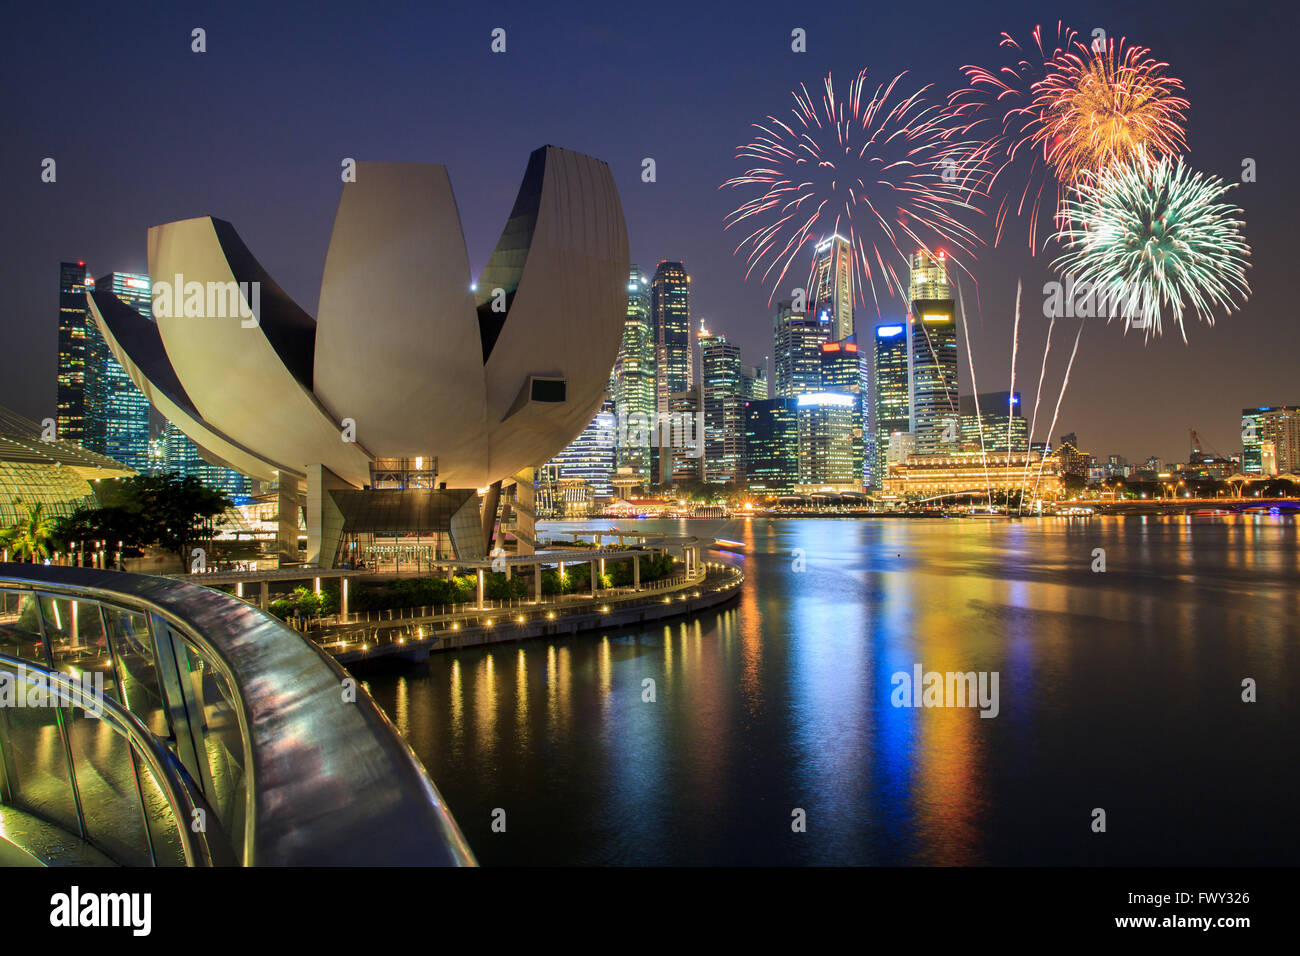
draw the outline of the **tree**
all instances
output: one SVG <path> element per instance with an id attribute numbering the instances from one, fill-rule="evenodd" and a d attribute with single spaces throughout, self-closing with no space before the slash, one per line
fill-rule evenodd
<path id="1" fill-rule="evenodd" d="M 59 528 L 59 532 L 69 540 L 98 539 L 120 541 L 136 546 L 153 545 L 177 553 L 183 562 L 187 559 L 191 543 L 209 535 L 211 519 L 223 513 L 231 503 L 224 495 L 204 485 L 194 476 L 183 477 L 169 473 L 158 475 L 139 475 L 101 484 L 98 495 L 101 508 L 81 510 Z"/>
<path id="2" fill-rule="evenodd" d="M 26 560 L 36 563 L 50 555 L 49 547 L 51 540 L 51 528 L 43 510 L 43 504 L 39 503 L 33 505 L 24 505 L 27 514 L 18 523 L 6 531 L 3 547 L 11 550 L 16 560 Z"/>

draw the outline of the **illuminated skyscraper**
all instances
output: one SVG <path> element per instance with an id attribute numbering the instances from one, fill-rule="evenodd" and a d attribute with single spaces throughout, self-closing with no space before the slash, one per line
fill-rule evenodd
<path id="1" fill-rule="evenodd" d="M 774 320 L 774 397 L 790 398 L 805 393 L 819 390 L 821 369 L 820 347 L 832 340 L 833 324 L 828 314 L 824 319 L 812 314 L 793 311 L 791 301 L 779 302 Z"/>
<path id="2" fill-rule="evenodd" d="M 854 334 L 852 271 L 852 247 L 848 240 L 836 234 L 819 243 L 815 248 L 814 282 L 812 315 L 829 318 L 832 325 L 831 338 L 836 341 L 845 339 Z"/>
<path id="3" fill-rule="evenodd" d="M 650 313 L 655 339 L 656 406 L 660 413 L 670 412 L 672 394 L 689 391 L 693 385 L 692 345 L 690 327 L 690 277 L 686 274 L 682 263 L 664 260 L 660 262 L 650 285 Z"/>
<path id="4" fill-rule="evenodd" d="M 1242 410 L 1242 428 L 1243 450 L 1241 471 L 1247 474 L 1294 474 L 1300 471 L 1300 406 L 1268 406 Z M 1272 447 L 1272 461 L 1268 461 L 1267 448 Z"/>
<path id="5" fill-rule="evenodd" d="M 576 439 L 553 459 L 550 464 L 558 467 L 558 473 L 561 480 L 581 479 L 586 482 L 594 498 L 611 498 L 614 493 L 612 480 L 615 469 L 615 448 L 617 425 L 613 402 L 607 399 L 591 422 Z"/>
<path id="6" fill-rule="evenodd" d="M 85 418 L 86 408 L 85 379 L 87 312 L 85 293 L 88 285 L 93 287 L 93 281 L 87 275 L 84 261 L 60 263 L 57 386 L 57 439 L 81 444 L 85 438 Z"/>
<path id="7" fill-rule="evenodd" d="M 742 404 L 742 379 L 739 347 L 727 341 L 724 335 L 710 333 L 701 329 L 699 337 L 701 352 L 701 388 L 703 405 L 705 437 L 704 481 L 723 484 L 741 480 L 743 437 L 741 420 Z"/>
<path id="8" fill-rule="evenodd" d="M 864 473 L 866 449 L 864 440 L 869 404 L 866 400 L 866 364 L 854 337 L 844 341 L 827 343 L 821 347 L 821 392 L 847 395 L 853 398 L 852 415 L 853 454 L 854 471 L 860 490 L 865 481 Z"/>
<path id="9" fill-rule="evenodd" d="M 975 395 L 962 395 L 959 401 L 962 451 L 1007 452 L 1026 453 L 1028 444 L 1028 424 L 1021 414 L 1021 397 L 1019 392 L 991 392 L 979 394 L 977 404 Z"/>
<path id="10" fill-rule="evenodd" d="M 232 469 L 210 463 L 202 457 L 197 446 L 174 425 L 164 420 L 156 437 L 151 440 L 149 446 L 149 470 L 153 473 L 171 473 L 183 477 L 194 477 L 207 486 L 232 497 L 247 495 L 250 490 L 251 480 L 246 476 Z"/>
<path id="11" fill-rule="evenodd" d="M 149 466 L 150 408 L 148 400 L 113 356 L 97 326 L 92 322 L 87 323 L 85 339 L 85 436 L 83 442 L 87 448 L 122 462 L 143 474 Z M 94 282 L 97 289 L 109 292 L 146 317 L 152 317 L 151 283 L 147 274 L 111 273 Z"/>
<path id="12" fill-rule="evenodd" d="M 616 452 L 616 467 L 630 468 L 647 483 L 651 477 L 651 450 L 648 443 L 649 430 L 653 428 L 656 409 L 655 340 L 650 318 L 650 299 L 649 284 L 639 267 L 632 265 L 629 276 L 627 313 L 620 350 L 611 377 L 610 392 L 621 427 L 631 438 L 620 443 Z"/>
<path id="13" fill-rule="evenodd" d="M 746 401 L 743 406 L 742 413 L 745 442 L 745 473 L 746 485 L 752 492 L 782 493 L 794 490 L 798 475 L 798 415 L 797 400 L 792 398 L 773 398 Z"/>
<path id="14" fill-rule="evenodd" d="M 900 322 L 878 324 L 875 329 L 875 355 L 874 360 L 876 453 L 873 473 L 869 477 L 868 484 L 878 488 L 883 486 L 883 480 L 888 474 L 887 467 L 892 436 L 909 434 L 911 427 L 911 404 L 909 372 L 909 340 L 907 325 Z"/>
<path id="15" fill-rule="evenodd" d="M 861 491 L 861 439 L 854 434 L 858 416 L 858 396 L 834 392 L 804 393 L 797 398 L 798 471 L 798 489 L 807 492 L 822 490 L 843 491 Z"/>
<path id="16" fill-rule="evenodd" d="M 917 454 L 930 455 L 959 451 L 960 446 L 960 428 L 958 398 L 958 354 L 955 304 L 949 294 L 945 260 L 941 252 L 937 257 L 919 251 L 912 259 L 911 289 L 913 295 L 908 327 L 910 356 L 911 430 L 915 436 Z"/>

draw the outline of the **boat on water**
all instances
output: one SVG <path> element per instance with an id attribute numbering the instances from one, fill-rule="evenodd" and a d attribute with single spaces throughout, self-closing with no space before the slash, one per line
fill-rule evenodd
<path id="1" fill-rule="evenodd" d="M 711 548 L 715 550 L 720 550 L 741 553 L 745 553 L 745 543 L 723 538 L 715 538 Z"/>

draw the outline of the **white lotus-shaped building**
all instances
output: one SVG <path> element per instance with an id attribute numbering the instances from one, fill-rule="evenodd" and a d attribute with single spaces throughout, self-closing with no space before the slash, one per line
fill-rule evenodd
<path id="1" fill-rule="evenodd" d="M 334 563 L 333 545 L 348 531 L 397 530 L 405 513 L 457 513 L 453 526 L 468 528 L 469 500 L 473 493 L 545 462 L 581 432 L 599 408 L 621 339 L 627 296 L 628 242 L 619 196 L 606 163 L 549 145 L 532 153 L 509 220 L 485 269 L 473 284 L 459 213 L 445 166 L 425 164 L 360 162 L 343 188 L 329 247 L 315 321 L 278 287 L 227 222 L 205 216 L 156 226 L 148 231 L 148 257 L 155 307 L 152 322 L 106 292 L 87 293 L 92 313 L 114 354 L 152 403 L 214 460 L 293 492 L 305 484 L 310 562 Z M 433 483 L 401 484 L 403 474 L 432 475 Z M 457 550 L 479 551 L 463 534 Z M 433 518 L 407 521 L 413 532 Z"/>

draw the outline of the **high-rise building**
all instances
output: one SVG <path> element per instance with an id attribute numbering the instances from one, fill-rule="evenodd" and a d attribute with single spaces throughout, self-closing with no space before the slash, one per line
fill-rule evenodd
<path id="1" fill-rule="evenodd" d="M 612 498 L 614 493 L 612 481 L 615 470 L 617 421 L 612 400 L 606 399 L 594 418 L 577 438 L 551 460 L 550 464 L 558 467 L 558 476 L 563 481 L 574 479 L 584 479 L 594 498 Z"/>
<path id="2" fill-rule="evenodd" d="M 871 487 L 880 488 L 887 474 L 892 435 L 911 434 L 911 406 L 909 372 L 908 330 L 904 323 L 880 323 L 875 328 L 875 354 L 874 358 L 875 396 L 874 406 L 876 442 L 875 467 L 867 482 Z"/>
<path id="3" fill-rule="evenodd" d="M 669 398 L 666 423 L 661 423 L 659 431 L 658 463 L 660 484 L 667 485 L 704 480 L 703 462 L 706 443 L 704 435 L 701 388 L 697 387 L 688 391 L 673 393 Z"/>
<path id="4" fill-rule="evenodd" d="M 842 340 L 854 334 L 852 270 L 852 247 L 848 239 L 835 234 L 817 244 L 814 250 L 815 258 L 813 273 L 812 315 L 827 318 L 832 322 L 832 340 Z"/>
<path id="5" fill-rule="evenodd" d="M 915 434 L 918 454 L 929 455 L 958 451 L 960 444 L 960 428 L 958 402 L 958 363 L 957 326 L 954 302 L 951 298 L 919 298 L 912 300 L 909 324 L 910 349 L 911 431 Z M 934 288 L 939 284 L 932 278 L 919 281 L 914 278 L 913 286 L 926 290 Z"/>
<path id="6" fill-rule="evenodd" d="M 1087 478 L 1092 462 L 1092 455 L 1080 450 L 1077 435 L 1072 432 L 1060 437 L 1060 441 L 1057 451 L 1057 456 L 1060 462 L 1060 469 L 1062 477 L 1072 477 Z"/>
<path id="7" fill-rule="evenodd" d="M 1028 424 L 1021 414 L 1021 397 L 1019 392 L 990 392 L 977 395 L 963 395 L 959 399 L 961 451 L 988 452 L 1027 452 L 1028 442 Z"/>
<path id="8" fill-rule="evenodd" d="M 743 433 L 741 427 L 742 380 L 739 347 L 727 341 L 724 335 L 710 333 L 701 328 L 699 337 L 701 356 L 701 385 L 705 434 L 704 481 L 723 484 L 742 480 Z"/>
<path id="9" fill-rule="evenodd" d="M 866 433 L 868 413 L 866 363 L 854 336 L 844 341 L 826 343 L 821 350 L 821 369 L 822 393 L 832 393 L 848 395 L 854 399 L 853 410 L 853 454 L 855 473 L 860 490 L 866 483 L 866 446 L 864 439 Z"/>
<path id="10" fill-rule="evenodd" d="M 693 364 L 690 322 L 690 279 L 680 262 L 664 260 L 659 263 L 650 285 L 650 314 L 655 339 L 656 407 L 660 413 L 669 413 L 672 394 L 688 392 L 693 386 Z"/>
<path id="11" fill-rule="evenodd" d="M 768 399 L 769 391 L 766 368 L 761 366 L 740 365 L 740 397 L 742 401 Z"/>
<path id="12" fill-rule="evenodd" d="M 250 494 L 251 481 L 248 477 L 232 469 L 214 464 L 204 459 L 196 445 L 173 424 L 164 420 L 157 435 L 149 443 L 149 471 L 154 474 L 171 473 L 181 477 L 194 477 L 205 485 L 233 498 Z"/>
<path id="13" fill-rule="evenodd" d="M 1300 406 L 1266 406 L 1242 410 L 1242 437 L 1243 441 L 1242 470 L 1244 474 L 1294 474 L 1300 472 Z M 1272 462 L 1265 461 L 1270 444 L 1272 453 Z"/>
<path id="14" fill-rule="evenodd" d="M 774 393 L 776 397 L 788 398 L 820 390 L 820 347 L 832 339 L 833 323 L 829 316 L 819 317 L 812 313 L 794 312 L 791 301 L 779 302 L 774 320 Z"/>
<path id="15" fill-rule="evenodd" d="M 651 480 L 651 450 L 648 441 L 639 440 L 654 427 L 657 404 L 655 378 L 655 339 L 650 317 L 650 299 L 649 284 L 639 267 L 632 265 L 629 276 L 627 312 L 620 349 L 611 377 L 610 393 L 620 425 L 620 431 L 633 435 L 633 440 L 621 442 L 617 447 L 616 464 L 618 468 L 631 468 L 645 483 Z"/>
<path id="16" fill-rule="evenodd" d="M 60 263 L 58 342 L 56 435 L 59 440 L 83 443 L 85 439 L 85 413 L 86 409 L 85 378 L 87 315 L 86 293 L 88 285 L 93 288 L 93 281 L 87 274 L 84 261 Z"/>
<path id="17" fill-rule="evenodd" d="M 124 463 L 142 473 L 149 468 L 150 408 L 148 400 L 117 361 L 95 323 L 88 320 L 85 337 L 85 447 Z M 94 282 L 95 288 L 112 293 L 129 306 L 147 317 L 152 317 L 151 283 L 149 276 L 129 273 L 111 273 Z"/>
<path id="18" fill-rule="evenodd" d="M 909 294 L 909 301 L 922 300 L 940 300 L 952 298 L 950 286 L 947 275 L 947 264 L 945 254 L 941 252 L 936 255 L 926 250 L 919 250 L 910 257 Z"/>
<path id="19" fill-rule="evenodd" d="M 855 436 L 858 419 L 858 401 L 855 395 L 833 392 L 801 394 L 796 400 L 798 445 L 798 489 L 807 492 L 822 490 L 845 491 L 862 491 L 860 434 Z"/>
<path id="20" fill-rule="evenodd" d="M 784 493 L 794 489 L 798 476 L 798 413 L 797 400 L 792 398 L 771 398 L 745 401 L 743 408 L 746 486 L 753 492 Z"/>

